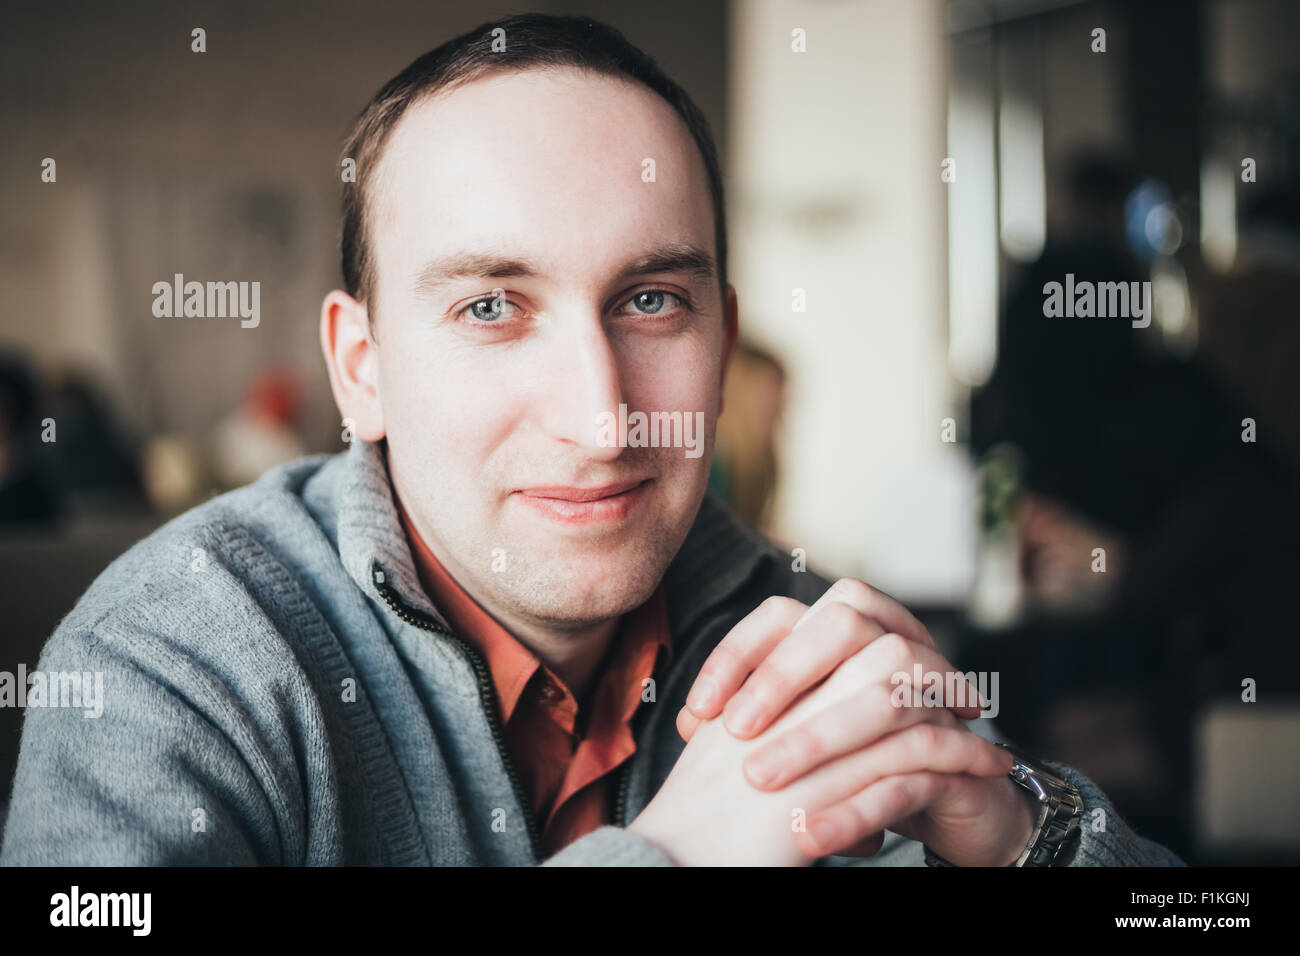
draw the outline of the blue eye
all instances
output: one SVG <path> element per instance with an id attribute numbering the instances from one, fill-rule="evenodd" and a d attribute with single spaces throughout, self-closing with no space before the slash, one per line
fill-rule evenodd
<path id="1" fill-rule="evenodd" d="M 629 300 L 629 304 L 633 304 L 645 314 L 650 315 L 657 315 L 670 310 L 665 301 L 667 297 L 676 301 L 678 305 L 687 305 L 683 297 L 677 294 L 663 290 L 653 289 L 638 292 Z"/>
<path id="2" fill-rule="evenodd" d="M 506 312 L 506 306 L 513 307 L 507 300 L 502 297 L 496 295 L 476 300 L 468 304 L 460 311 L 462 315 L 468 313 L 470 318 L 477 322 L 485 324 L 495 324 Z"/>
<path id="3" fill-rule="evenodd" d="M 661 289 L 651 289 L 638 292 L 625 302 L 621 310 L 626 314 L 640 315 L 649 318 L 672 316 L 679 308 L 693 310 L 693 303 L 683 294 Z M 467 324 L 483 326 L 497 324 L 504 325 L 503 319 L 508 318 L 511 310 L 522 313 L 520 308 L 498 293 L 471 301 L 456 312 L 458 320 Z M 628 313 L 628 306 L 632 306 L 632 311 Z"/>

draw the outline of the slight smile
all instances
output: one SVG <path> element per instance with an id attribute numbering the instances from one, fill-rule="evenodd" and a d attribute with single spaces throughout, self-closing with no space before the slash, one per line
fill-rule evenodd
<path id="1" fill-rule="evenodd" d="M 603 486 L 584 488 L 565 486 L 540 486 L 515 492 L 523 502 L 544 516 L 557 521 L 572 524 L 612 523 L 624 520 L 645 496 L 652 479 L 638 479 Z"/>

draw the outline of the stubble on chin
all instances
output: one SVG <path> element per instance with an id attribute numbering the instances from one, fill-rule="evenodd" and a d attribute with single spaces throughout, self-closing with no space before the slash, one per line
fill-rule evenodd
<path id="1" fill-rule="evenodd" d="M 589 555 L 565 557 L 562 544 L 547 557 L 519 555 L 510 570 L 494 576 L 498 579 L 487 583 L 497 591 L 497 600 L 514 615 L 553 630 L 580 630 L 632 611 L 651 597 L 690 528 L 690 521 L 666 534 L 661 523 L 650 522 L 651 533 L 641 534 L 621 546 L 616 555 Z"/>

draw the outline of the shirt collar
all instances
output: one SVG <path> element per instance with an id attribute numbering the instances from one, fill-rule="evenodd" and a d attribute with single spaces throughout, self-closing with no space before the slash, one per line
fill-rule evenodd
<path id="1" fill-rule="evenodd" d="M 363 592 L 382 602 L 376 575 L 408 606 L 434 619 L 441 626 L 451 631 L 451 624 L 426 595 L 398 514 L 385 460 L 384 439 L 374 443 L 355 438 L 345 453 L 337 505 L 339 554 L 344 567 Z M 775 553 L 773 547 L 753 531 L 740 524 L 722 503 L 706 492 L 687 537 L 666 572 L 661 584 L 674 646 L 679 648 L 683 636 L 688 634 L 703 613 L 727 600 L 747 582 L 761 564 Z"/>

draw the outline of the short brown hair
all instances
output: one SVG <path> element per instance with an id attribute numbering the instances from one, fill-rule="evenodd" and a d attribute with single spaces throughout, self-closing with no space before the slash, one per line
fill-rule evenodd
<path id="1" fill-rule="evenodd" d="M 716 257 L 720 289 L 725 290 L 727 253 L 723 181 L 716 147 L 708 121 L 689 95 L 660 69 L 653 59 L 632 44 L 618 30 L 594 19 L 528 13 L 487 22 L 423 54 L 381 88 L 357 118 L 343 148 L 343 157 L 353 159 L 358 173 L 355 183 L 345 183 L 342 202 L 341 263 L 345 290 L 361 303 L 374 297 L 375 267 L 367 234 L 367 184 L 391 133 L 406 110 L 423 97 L 496 73 L 534 68 L 574 67 L 641 83 L 665 99 L 683 119 L 702 154 L 714 208 Z M 504 29 L 506 49 L 493 52 L 493 31 Z"/>

